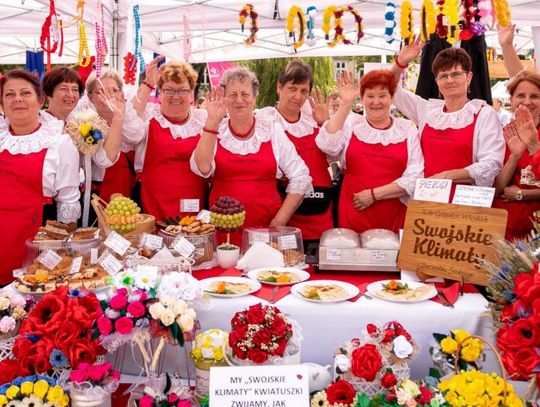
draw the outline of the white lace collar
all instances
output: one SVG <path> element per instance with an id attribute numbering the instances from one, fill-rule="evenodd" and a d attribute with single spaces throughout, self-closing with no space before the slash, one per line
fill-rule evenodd
<path id="1" fill-rule="evenodd" d="M 244 140 L 237 139 L 230 130 L 229 125 L 229 119 L 224 119 L 219 126 L 219 135 L 220 143 L 224 148 L 232 153 L 243 155 L 252 154 L 258 152 L 262 143 L 271 139 L 274 132 L 275 123 L 267 116 L 256 116 L 255 130 L 253 136 L 248 139 Z"/>
<path id="2" fill-rule="evenodd" d="M 414 124 L 410 121 L 405 119 L 392 117 L 393 122 L 390 128 L 383 130 L 377 129 L 371 126 L 363 115 L 354 114 L 352 126 L 352 130 L 358 140 L 360 140 L 368 144 L 381 144 L 385 146 L 399 143 L 407 139 L 412 128 L 415 128 Z"/>
<path id="3" fill-rule="evenodd" d="M 63 131 L 59 131 L 59 126 L 54 122 L 45 122 L 40 120 L 41 124 L 40 128 L 32 134 L 17 136 L 11 134 L 9 130 L 9 120 L 2 120 L 0 123 L 0 152 L 7 151 L 11 154 L 26 154 L 35 153 L 52 146 L 59 138 Z"/>
<path id="4" fill-rule="evenodd" d="M 299 120 L 293 123 L 286 120 L 279 112 L 276 107 L 268 107 L 262 109 L 258 112 L 258 116 L 262 114 L 266 115 L 281 124 L 284 130 L 288 132 L 291 135 L 298 138 L 304 137 L 310 135 L 314 132 L 314 129 L 318 127 L 317 123 L 309 113 L 301 109 L 300 112 L 300 116 Z"/>
<path id="5" fill-rule="evenodd" d="M 485 101 L 477 99 L 474 99 L 467 102 L 462 109 L 454 112 L 444 112 L 444 101 L 433 99 L 429 101 L 431 106 L 427 113 L 427 120 L 426 122 L 431 128 L 439 130 L 444 130 L 449 128 L 454 129 L 461 129 L 473 123 L 475 115 L 480 111 L 482 107 L 486 105 Z"/>
<path id="6" fill-rule="evenodd" d="M 190 117 L 186 123 L 182 125 L 174 124 L 164 117 L 161 111 L 161 106 L 158 104 L 154 104 L 151 116 L 156 119 L 162 128 L 167 128 L 170 130 L 171 134 L 174 139 L 181 138 L 183 139 L 196 136 L 200 134 L 206 122 L 207 115 L 206 110 L 198 109 L 194 109 L 190 110 Z"/>

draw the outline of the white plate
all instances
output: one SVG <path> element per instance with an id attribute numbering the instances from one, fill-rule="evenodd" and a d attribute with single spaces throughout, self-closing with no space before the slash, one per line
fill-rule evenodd
<path id="1" fill-rule="evenodd" d="M 417 298 L 412 299 L 394 298 L 385 297 L 379 293 L 383 288 L 383 284 L 385 285 L 393 280 L 386 280 L 372 283 L 367 286 L 367 292 L 376 297 L 380 299 L 386 300 L 391 302 L 406 303 L 415 303 L 425 301 L 436 296 L 437 292 L 434 286 L 429 285 L 419 282 L 408 281 L 394 280 L 399 283 L 406 284 L 412 289 L 416 289 L 420 287 L 431 287 L 431 289 L 424 294 Z"/>
<path id="2" fill-rule="evenodd" d="M 263 284 L 280 286 L 284 286 L 296 284 L 307 280 L 310 278 L 310 274 L 306 271 L 291 267 L 266 267 L 264 268 L 260 268 L 249 271 L 247 275 L 251 279 L 258 281 Z M 292 282 L 283 283 L 273 282 L 266 282 L 258 279 L 258 273 L 267 271 L 272 271 L 293 273 L 299 277 L 298 281 Z"/>
<path id="3" fill-rule="evenodd" d="M 223 276 L 225 277 L 215 277 L 204 279 L 199 282 L 202 289 L 210 295 L 217 297 L 230 298 L 239 297 L 251 294 L 257 291 L 261 288 L 261 284 L 257 281 L 244 277 Z M 213 292 L 209 292 L 208 289 L 213 282 L 220 281 L 235 283 L 242 283 L 247 284 L 251 286 L 251 290 L 247 292 L 239 294 L 218 294 Z"/>
<path id="4" fill-rule="evenodd" d="M 320 303 L 333 303 L 345 301 L 354 297 L 358 295 L 360 292 L 359 288 L 349 283 L 333 280 L 313 280 L 311 281 L 307 281 L 293 285 L 291 288 L 291 293 L 295 296 L 303 300 L 311 302 Z M 344 298 L 328 301 L 309 299 L 302 295 L 303 288 L 307 285 L 311 286 L 334 285 L 338 285 L 347 290 L 348 296 Z"/>

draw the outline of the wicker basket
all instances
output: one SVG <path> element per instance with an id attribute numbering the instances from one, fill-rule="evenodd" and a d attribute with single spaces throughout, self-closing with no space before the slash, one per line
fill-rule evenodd
<path id="1" fill-rule="evenodd" d="M 356 392 L 361 394 L 364 393 L 369 397 L 373 397 L 376 395 L 381 393 L 384 389 L 381 384 L 381 373 L 378 374 L 374 381 L 369 382 L 364 379 L 355 376 L 351 373 L 347 373 L 341 376 L 344 380 L 348 381 L 354 388 Z M 401 365 L 394 365 L 390 366 L 394 375 L 397 378 L 398 382 L 409 379 L 410 375 L 410 368 L 405 364 Z"/>

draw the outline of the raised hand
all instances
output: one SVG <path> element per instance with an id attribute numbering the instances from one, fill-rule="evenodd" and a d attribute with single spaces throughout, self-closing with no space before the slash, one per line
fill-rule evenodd
<path id="1" fill-rule="evenodd" d="M 524 142 L 519 138 L 518 131 L 516 127 L 515 121 L 512 122 L 503 127 L 503 134 L 505 138 L 508 147 L 513 156 L 519 159 L 525 150 L 526 146 Z"/>
<path id="2" fill-rule="evenodd" d="M 313 88 L 310 98 L 308 99 L 312 110 L 312 116 L 320 127 L 325 121 L 329 119 L 329 112 L 327 107 L 326 102 L 320 89 L 316 88 Z"/>
<path id="3" fill-rule="evenodd" d="M 156 85 L 158 80 L 159 74 L 158 64 L 163 60 L 166 58 L 163 56 L 158 56 L 152 60 L 152 61 L 146 66 L 145 75 L 146 73 L 145 80 L 149 85 L 154 86 Z"/>
<path id="4" fill-rule="evenodd" d="M 349 72 L 343 71 L 338 79 L 337 78 L 336 84 L 340 95 L 344 103 L 353 104 L 360 95 L 360 89 L 359 84 L 355 82 L 353 73 Z"/>
<path id="5" fill-rule="evenodd" d="M 425 44 L 422 40 L 418 34 L 412 42 L 407 45 L 403 45 L 403 46 L 397 58 L 398 63 L 403 66 L 407 65 L 419 56 Z"/>
<path id="6" fill-rule="evenodd" d="M 501 27 L 497 24 L 498 41 L 501 46 L 501 47 L 506 46 L 513 46 L 514 37 L 515 29 L 515 24 L 512 24 L 506 27 Z"/>
<path id="7" fill-rule="evenodd" d="M 218 125 L 225 116 L 226 114 L 225 97 L 223 88 L 219 87 L 216 87 L 207 92 L 205 96 L 206 98 L 206 108 L 208 115 L 208 122 Z"/>
<path id="8" fill-rule="evenodd" d="M 535 125 L 535 120 L 528 109 L 524 105 L 520 105 L 515 111 L 515 127 L 517 131 L 518 135 L 520 139 L 526 146 L 530 153 L 533 154 L 540 148 L 540 144 L 538 138 L 538 131 Z"/>

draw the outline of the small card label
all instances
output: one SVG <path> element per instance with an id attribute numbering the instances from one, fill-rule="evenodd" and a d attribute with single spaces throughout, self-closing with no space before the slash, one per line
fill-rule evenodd
<path id="1" fill-rule="evenodd" d="M 70 274 L 74 274 L 79 272 L 82 264 L 83 258 L 84 257 L 80 256 L 73 259 L 70 269 Z"/>
<path id="2" fill-rule="evenodd" d="M 157 260 L 170 260 L 174 259 L 174 257 L 167 247 L 165 246 L 153 256 L 152 259 Z"/>
<path id="3" fill-rule="evenodd" d="M 99 264 L 104 268 L 106 272 L 112 276 L 119 272 L 122 268 L 123 267 L 122 263 L 115 258 L 111 253 L 106 252 L 102 255 L 98 261 Z"/>
<path id="4" fill-rule="evenodd" d="M 180 202 L 180 212 L 185 213 L 195 213 L 199 212 L 200 209 L 199 204 L 200 203 L 199 199 L 181 199 Z"/>
<path id="5" fill-rule="evenodd" d="M 211 212 L 203 209 L 197 214 L 196 219 L 204 223 L 210 223 L 211 219 Z"/>
<path id="6" fill-rule="evenodd" d="M 440 179 L 424 178 L 422 179 L 417 179 L 414 194 L 414 200 L 426 201 L 433 202 L 448 203 L 451 191 L 452 181 L 449 179 Z"/>
<path id="7" fill-rule="evenodd" d="M 283 236 L 279 236 L 278 240 L 280 245 L 281 249 L 295 249 L 298 247 L 296 237 L 295 235 L 285 235 Z"/>
<path id="8" fill-rule="evenodd" d="M 163 238 L 160 236 L 145 233 L 142 235 L 141 242 L 141 246 L 145 246 L 149 249 L 154 250 L 160 250 L 163 244 Z"/>
<path id="9" fill-rule="evenodd" d="M 192 254 L 195 249 L 195 246 L 190 242 L 186 239 L 184 237 L 180 236 L 181 237 L 176 238 L 174 242 L 173 243 L 173 249 L 179 253 L 184 257 L 188 257 Z"/>
<path id="10" fill-rule="evenodd" d="M 465 185 L 457 185 L 455 191 L 452 203 L 454 204 L 471 206 L 480 207 L 491 208 L 491 207 L 495 193 L 495 188 L 489 187 L 484 187 Z"/>
<path id="11" fill-rule="evenodd" d="M 270 241 L 269 234 L 268 232 L 254 232 L 250 234 L 250 238 L 251 242 L 250 243 L 252 244 L 256 242 L 262 242 L 267 243 Z"/>
<path id="12" fill-rule="evenodd" d="M 387 259 L 387 252 L 384 250 L 372 250 L 371 253 L 371 260 L 374 261 L 382 261 Z"/>
<path id="13" fill-rule="evenodd" d="M 140 273 L 153 274 L 157 274 L 158 272 L 158 268 L 157 266 L 145 265 L 138 265 L 136 269 L 137 272 Z"/>
<path id="14" fill-rule="evenodd" d="M 62 257 L 59 255 L 53 250 L 48 249 L 40 254 L 37 258 L 38 262 L 39 262 L 43 265 L 50 270 L 52 270 L 62 261 Z"/>
<path id="15" fill-rule="evenodd" d="M 326 249 L 326 256 L 327 260 L 336 261 L 340 261 L 342 257 L 342 251 L 339 249 Z"/>
<path id="16" fill-rule="evenodd" d="M 92 248 L 90 251 L 90 263 L 92 264 L 96 264 L 98 260 L 98 248 Z"/>
<path id="17" fill-rule="evenodd" d="M 123 256 L 131 245 L 131 242 L 121 236 L 116 232 L 112 231 L 104 242 L 105 247 L 106 246 L 121 256 Z"/>

